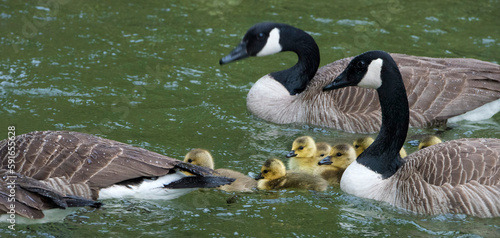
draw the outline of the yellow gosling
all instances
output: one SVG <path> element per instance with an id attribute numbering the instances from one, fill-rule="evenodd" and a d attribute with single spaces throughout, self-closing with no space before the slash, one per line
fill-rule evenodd
<path id="1" fill-rule="evenodd" d="M 332 148 L 328 143 L 324 142 L 319 142 L 317 143 L 316 144 L 316 153 L 315 155 L 316 159 L 318 162 L 323 159 L 330 154 Z"/>
<path id="2" fill-rule="evenodd" d="M 317 165 L 316 150 L 317 152 L 316 144 L 313 138 L 309 136 L 302 136 L 295 139 L 292 145 L 292 149 L 290 153 L 285 156 L 288 158 L 290 158 L 288 162 L 288 166 L 290 170 L 304 172 L 312 175 Z"/>
<path id="3" fill-rule="evenodd" d="M 331 185 L 339 185 L 342 175 L 347 167 L 354 161 L 356 160 L 356 152 L 353 146 L 349 144 L 344 143 L 338 144 L 332 147 L 330 155 L 326 157 L 318 163 L 319 165 L 315 172 L 316 175 L 320 176 L 327 181 Z"/>
<path id="4" fill-rule="evenodd" d="M 353 143 L 354 148 L 355 148 L 357 158 L 364 150 L 366 150 L 374 141 L 374 139 L 368 136 L 367 137 L 363 137 L 356 140 Z M 403 148 L 401 148 L 400 153 L 401 158 L 405 158 L 407 155 L 407 153 L 405 149 Z"/>
<path id="5" fill-rule="evenodd" d="M 301 172 L 293 171 L 286 171 L 286 168 L 282 161 L 278 159 L 273 158 L 266 161 L 262 167 L 258 179 L 258 183 L 257 188 L 260 190 L 268 190 L 291 189 L 298 189 L 320 191 L 325 191 L 328 185 L 326 181 L 320 177 L 305 173 Z"/>
<path id="6" fill-rule="evenodd" d="M 257 184 L 256 180 L 239 172 L 227 169 L 220 168 L 215 170 L 216 175 L 237 179 L 231 184 L 218 187 L 218 189 L 229 192 L 251 192 L 256 188 Z M 211 168 L 209 169 L 214 169 L 214 163 L 213 159 L 211 155 L 207 150 L 201 149 L 194 149 L 187 153 L 183 161 L 189 163 L 196 165 Z M 192 175 L 186 172 L 185 172 L 186 175 Z"/>
<path id="7" fill-rule="evenodd" d="M 439 137 L 432 135 L 428 135 L 430 136 L 427 136 L 419 142 L 418 148 L 419 150 L 442 142 L 442 141 Z"/>

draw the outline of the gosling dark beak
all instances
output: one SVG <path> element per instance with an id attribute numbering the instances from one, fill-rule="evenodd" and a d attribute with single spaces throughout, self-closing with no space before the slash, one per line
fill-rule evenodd
<path id="1" fill-rule="evenodd" d="M 257 177 L 256 176 L 255 180 L 259 180 L 264 178 L 262 175 L 262 173 L 259 173 Z"/>
<path id="2" fill-rule="evenodd" d="M 326 157 L 320 161 L 319 160 L 318 165 L 328 165 L 332 164 L 331 157 L 332 156 L 328 156 Z"/>
<path id="3" fill-rule="evenodd" d="M 222 58 L 219 63 L 220 63 L 220 65 L 226 64 L 231 62 L 249 57 L 248 53 L 246 51 L 247 43 L 245 42 L 241 42 L 237 47 L 230 52 L 230 54 Z"/>
<path id="4" fill-rule="evenodd" d="M 297 156 L 297 155 L 294 150 L 290 151 L 286 156 L 286 158 L 289 158 Z"/>
<path id="5" fill-rule="evenodd" d="M 347 80 L 346 71 L 343 71 L 334 81 L 323 88 L 323 91 L 328 91 L 345 87 L 350 86 L 356 86 Z"/>

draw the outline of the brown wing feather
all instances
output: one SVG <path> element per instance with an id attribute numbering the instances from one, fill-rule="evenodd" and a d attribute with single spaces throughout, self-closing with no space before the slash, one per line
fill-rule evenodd
<path id="1" fill-rule="evenodd" d="M 404 81 L 408 96 L 410 108 L 410 127 L 423 127 L 441 124 L 451 117 L 459 115 L 492 101 L 500 99 L 500 65 L 473 59 L 451 58 L 435 58 L 412 56 L 400 54 L 391 54 L 398 65 Z M 364 133 L 373 133 L 379 130 L 381 123 L 380 104 L 375 90 L 355 87 L 349 87 L 326 92 L 322 92 L 322 88 L 332 82 L 345 68 L 352 58 L 346 58 L 334 62 L 320 68 L 315 76 L 311 81 L 306 91 L 299 95 L 304 102 L 307 112 L 307 123 L 317 125 L 335 128 L 351 132 Z"/>
<path id="2" fill-rule="evenodd" d="M 447 183 L 453 186 L 466 184 L 472 181 L 476 181 L 480 184 L 489 186 L 492 185 L 500 185 L 500 139 L 460 139 L 441 143 L 419 151 L 411 155 L 411 162 L 415 168 L 425 181 L 431 185 L 440 186 Z"/>
<path id="3" fill-rule="evenodd" d="M 77 200 L 67 198 L 75 196 L 87 199 L 98 199 L 98 190 L 120 182 L 143 177 L 153 177 L 166 175 L 178 168 L 200 176 L 211 175 L 213 170 L 185 163 L 181 161 L 143 149 L 135 147 L 122 143 L 78 132 L 56 131 L 37 131 L 15 137 L 14 146 L 8 144 L 8 140 L 0 141 L 0 168 L 5 174 L 9 166 L 9 148 L 15 147 L 15 171 L 19 177 L 16 181 L 20 189 L 15 192 L 20 204 L 20 215 L 39 219 L 44 214 L 37 211 L 57 207 L 64 207 L 64 202 L 54 205 L 55 202 L 68 201 L 74 205 L 83 204 Z M 0 201 L 6 200 L 7 190 L 0 190 Z M 55 194 L 49 199 L 39 193 Z M 5 204 L 1 203 L 0 209 L 5 211 Z"/>
<path id="4" fill-rule="evenodd" d="M 40 180 L 57 177 L 66 177 L 72 183 L 82 183 L 89 182 L 90 186 L 106 187 L 118 182 L 134 178 L 148 176 L 160 176 L 168 174 L 170 170 L 178 167 L 190 171 L 197 175 L 204 175 L 211 174 L 212 170 L 197 166 L 185 165 L 182 161 L 140 148 L 135 147 L 122 143 L 82 133 L 61 131 L 45 131 L 41 132 L 33 132 L 16 137 L 16 172 Z M 7 140 L 0 141 L 0 156 L 2 168 L 7 168 L 8 164 L 7 155 Z"/>
<path id="5" fill-rule="evenodd" d="M 388 201 L 399 207 L 425 214 L 460 213 L 483 217 L 500 217 L 500 139 L 461 139 L 442 143 L 418 151 L 408 156 L 407 161 L 391 179 L 397 184 L 387 190 L 396 192 L 394 199 Z"/>
<path id="6" fill-rule="evenodd" d="M 86 185 L 81 185 L 86 192 L 82 193 L 73 194 L 69 196 L 63 190 L 59 190 L 49 185 L 53 181 L 41 181 L 28 177 L 22 175 L 18 173 L 12 173 L 8 170 L 0 169 L 0 177 L 2 178 L 0 181 L 0 214 L 3 213 L 11 212 L 11 206 L 15 206 L 12 209 L 18 214 L 24 217 L 35 219 L 43 218 L 44 216 L 42 210 L 56 208 L 65 208 L 75 206 L 100 206 L 100 203 L 92 200 L 90 191 Z M 10 197 L 13 193 L 9 190 L 13 188 L 15 191 L 15 200 Z M 16 183 L 13 187 L 12 183 Z"/>

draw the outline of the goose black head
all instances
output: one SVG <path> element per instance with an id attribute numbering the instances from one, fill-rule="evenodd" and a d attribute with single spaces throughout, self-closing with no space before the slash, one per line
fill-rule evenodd
<path id="1" fill-rule="evenodd" d="M 345 87 L 350 86 L 357 86 L 367 88 L 372 88 L 377 89 L 382 86 L 382 79 L 381 74 L 384 63 L 388 62 L 392 59 L 388 53 L 381 51 L 369 51 L 358 56 L 353 59 L 346 68 L 334 81 L 323 88 L 323 91 L 327 91 L 331 90 Z"/>
<path id="2" fill-rule="evenodd" d="M 283 48 L 280 43 L 280 28 L 286 25 L 284 24 L 275 23 L 269 22 L 262 22 L 264 23 L 259 23 L 251 27 L 247 32 L 238 46 L 226 56 L 219 61 L 221 65 L 252 56 L 264 56 L 274 54 L 282 51 Z"/>

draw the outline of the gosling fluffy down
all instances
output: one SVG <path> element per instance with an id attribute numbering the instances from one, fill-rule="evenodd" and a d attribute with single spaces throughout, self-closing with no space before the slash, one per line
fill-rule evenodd
<path id="1" fill-rule="evenodd" d="M 355 147 L 356 153 L 356 158 L 374 142 L 374 139 L 371 137 L 367 136 L 358 139 L 353 142 L 353 146 Z M 405 149 L 403 148 L 401 148 L 400 153 L 401 158 L 405 158 L 407 155 L 407 153 Z"/>
<path id="2" fill-rule="evenodd" d="M 257 188 L 261 190 L 268 190 L 291 189 L 298 189 L 320 191 L 324 191 L 327 189 L 328 185 L 326 181 L 320 177 L 312 175 L 306 173 L 291 171 L 286 171 L 286 168 L 282 161 L 278 159 L 273 158 L 266 161 L 262 167 L 258 179 L 258 183 Z"/>
<path id="3" fill-rule="evenodd" d="M 301 136 L 294 140 L 292 146 L 292 150 L 285 156 L 289 159 L 288 163 L 288 167 L 290 170 L 302 172 L 307 173 L 313 175 L 314 171 L 318 165 L 316 164 L 319 162 L 319 158 L 317 158 L 317 147 L 315 142 L 313 138 L 309 136 Z"/>
<path id="4" fill-rule="evenodd" d="M 443 141 L 438 137 L 433 135 L 429 135 L 422 139 L 419 144 L 418 147 L 419 150 L 433 145 L 441 143 Z"/>
<path id="5" fill-rule="evenodd" d="M 231 192 L 252 192 L 256 188 L 257 184 L 256 180 L 239 172 L 227 169 L 220 168 L 214 170 L 217 175 L 221 176 L 235 179 L 235 181 L 231 184 L 218 187 L 217 188 L 224 191 Z M 189 163 L 196 165 L 214 169 L 214 162 L 212 157 L 210 153 L 206 150 L 197 148 L 199 149 L 194 149 L 187 153 L 183 161 Z"/>
<path id="6" fill-rule="evenodd" d="M 319 165 L 315 171 L 315 174 L 322 177 L 324 179 L 331 185 L 339 185 L 342 175 L 347 167 L 356 160 L 356 152 L 353 146 L 349 144 L 344 143 L 338 144 L 331 147 L 331 151 L 329 155 L 323 159 L 318 163 Z"/>

